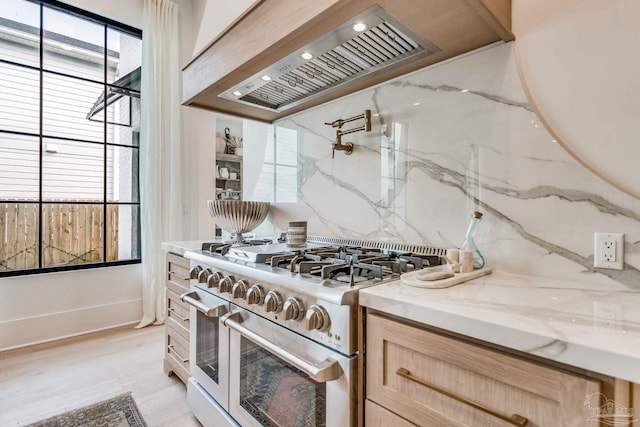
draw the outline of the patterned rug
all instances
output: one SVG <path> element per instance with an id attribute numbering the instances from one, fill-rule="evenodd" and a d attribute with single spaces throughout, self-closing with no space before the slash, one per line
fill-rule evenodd
<path id="1" fill-rule="evenodd" d="M 148 427 L 139 412 L 131 393 L 125 393 L 108 400 L 75 410 L 26 426 L 27 427 Z"/>
<path id="2" fill-rule="evenodd" d="M 261 425 L 267 427 L 287 426 L 298 427 L 322 427 L 326 426 L 325 414 L 326 410 L 326 389 L 324 383 L 317 383 L 297 369 L 286 364 L 258 346 L 246 350 L 242 353 L 241 388 L 240 405 Z"/>

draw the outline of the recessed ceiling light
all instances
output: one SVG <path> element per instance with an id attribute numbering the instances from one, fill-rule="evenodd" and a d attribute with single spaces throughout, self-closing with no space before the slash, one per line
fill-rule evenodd
<path id="1" fill-rule="evenodd" d="M 418 106 L 422 104 L 419 102 L 414 102 L 413 104 L 414 106 Z"/>
<path id="2" fill-rule="evenodd" d="M 352 27 L 354 31 L 359 32 L 365 31 L 368 28 L 366 24 L 361 22 L 354 24 L 353 27 Z"/>
<path id="3" fill-rule="evenodd" d="M 261 79 L 264 81 L 270 81 L 271 79 L 272 78 L 268 75 L 265 75 L 261 76 Z"/>
<path id="4" fill-rule="evenodd" d="M 238 97 L 243 95 L 242 94 L 241 92 L 236 90 L 236 91 L 233 92 L 233 95 L 238 96 Z"/>
<path id="5" fill-rule="evenodd" d="M 302 59 L 309 60 L 313 58 L 315 56 L 310 52 L 302 52 L 300 56 Z"/>

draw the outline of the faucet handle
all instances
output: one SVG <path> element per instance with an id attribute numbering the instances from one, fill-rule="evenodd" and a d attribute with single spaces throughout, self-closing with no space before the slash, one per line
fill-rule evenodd
<path id="1" fill-rule="evenodd" d="M 325 122 L 324 124 L 336 128 L 334 127 L 340 128 L 344 125 L 345 121 L 341 119 L 339 119 L 332 122 Z"/>

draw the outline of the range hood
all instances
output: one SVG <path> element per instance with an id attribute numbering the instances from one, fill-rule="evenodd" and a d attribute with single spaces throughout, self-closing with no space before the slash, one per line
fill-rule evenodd
<path id="1" fill-rule="evenodd" d="M 300 0 L 263 0 L 214 41 L 183 70 L 183 104 L 263 121 L 271 122 L 305 109 L 499 40 L 513 40 L 510 31 L 510 0 L 381 0 L 376 3 L 362 0 L 317 0 L 301 4 Z"/>
<path id="2" fill-rule="evenodd" d="M 311 100 L 325 90 L 343 85 L 366 76 L 379 70 L 386 69 L 438 52 L 440 49 L 406 27 L 378 6 L 373 6 L 363 13 L 356 16 L 312 42 L 219 95 L 226 99 L 265 108 L 275 112 L 281 112 L 300 104 Z M 353 25 L 359 25 L 356 30 Z"/>

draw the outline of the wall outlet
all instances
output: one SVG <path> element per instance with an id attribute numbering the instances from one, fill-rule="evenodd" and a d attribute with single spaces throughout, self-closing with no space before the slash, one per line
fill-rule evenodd
<path id="1" fill-rule="evenodd" d="M 594 267 L 612 269 L 623 270 L 624 260 L 624 233 L 594 233 Z"/>

